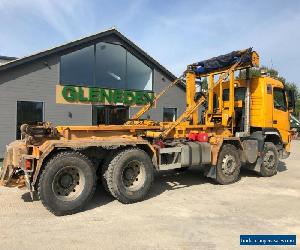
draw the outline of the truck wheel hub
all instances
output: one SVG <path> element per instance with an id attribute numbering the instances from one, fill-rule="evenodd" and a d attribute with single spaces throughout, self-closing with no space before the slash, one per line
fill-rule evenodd
<path id="1" fill-rule="evenodd" d="M 67 188 L 71 186 L 73 182 L 73 178 L 72 175 L 68 174 L 63 174 L 60 179 L 60 184 L 63 188 Z"/>
<path id="2" fill-rule="evenodd" d="M 78 168 L 74 167 L 71 167 L 67 166 L 69 167 L 64 167 L 59 171 L 56 174 L 53 181 L 52 185 L 52 189 L 54 193 L 57 198 L 66 201 L 73 200 L 79 196 L 83 189 L 85 180 L 83 175 L 82 173 Z"/>
<path id="3" fill-rule="evenodd" d="M 224 159 L 223 157 L 222 166 L 222 170 L 224 174 L 229 175 L 230 175 L 235 171 L 236 167 L 236 163 L 235 158 L 231 155 L 225 155 Z"/>
<path id="4" fill-rule="evenodd" d="M 144 169 L 139 161 L 130 161 L 124 168 L 122 174 L 122 180 L 124 185 L 127 189 L 134 190 L 138 188 L 144 183 L 145 179 L 144 173 L 145 173 Z"/>

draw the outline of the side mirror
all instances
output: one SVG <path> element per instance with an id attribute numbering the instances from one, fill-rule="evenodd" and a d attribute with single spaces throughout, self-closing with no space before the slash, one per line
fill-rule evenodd
<path id="1" fill-rule="evenodd" d="M 295 109 L 295 96 L 293 91 L 289 90 L 288 90 L 287 94 L 288 100 L 288 108 L 291 112 L 292 111 Z"/>

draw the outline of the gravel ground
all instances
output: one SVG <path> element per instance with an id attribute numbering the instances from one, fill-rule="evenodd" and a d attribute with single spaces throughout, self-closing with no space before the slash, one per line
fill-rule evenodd
<path id="1" fill-rule="evenodd" d="M 198 169 L 193 168 L 184 173 L 178 173 L 174 171 L 168 171 L 157 174 L 155 183 L 147 200 L 132 205 L 124 205 L 109 197 L 100 186 L 93 199 L 84 212 L 64 217 L 56 217 L 47 211 L 39 201 L 31 202 L 27 191 L 14 188 L 0 187 L 0 249 L 239 249 L 239 234 L 296 234 L 299 242 L 300 227 L 300 141 L 294 141 L 292 146 L 293 152 L 290 158 L 280 163 L 279 171 L 276 176 L 269 178 L 261 178 L 252 173 L 243 171 L 239 182 L 225 186 L 217 185 L 208 179 L 203 177 Z M 282 248 L 274 246 L 276 250 Z"/>

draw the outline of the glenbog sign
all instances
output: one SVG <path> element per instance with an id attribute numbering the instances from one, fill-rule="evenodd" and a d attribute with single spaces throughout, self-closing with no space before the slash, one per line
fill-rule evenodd
<path id="1" fill-rule="evenodd" d="M 117 104 L 121 105 L 132 106 L 138 106 L 153 102 L 154 98 L 154 93 L 147 91 L 138 91 L 118 89 L 107 89 L 95 87 L 66 86 L 58 85 L 56 87 L 56 103 L 65 104 L 92 104 L 113 105 Z"/>

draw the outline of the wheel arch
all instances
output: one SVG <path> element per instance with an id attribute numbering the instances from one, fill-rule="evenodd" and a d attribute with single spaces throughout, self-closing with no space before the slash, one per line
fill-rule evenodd
<path id="1" fill-rule="evenodd" d="M 254 138 L 261 140 L 264 142 L 271 142 L 275 145 L 277 146 L 279 145 L 283 145 L 283 141 L 280 133 L 277 128 L 263 128 L 262 130 L 256 131 L 251 134 L 251 137 Z"/>
<path id="2" fill-rule="evenodd" d="M 33 176 L 32 185 L 36 190 L 36 186 L 38 182 L 42 172 L 46 165 L 49 161 L 50 160 L 58 154 L 62 152 L 72 151 L 76 151 L 69 148 L 63 148 L 53 147 L 51 151 L 50 151 L 42 158 L 40 158 L 37 165 Z"/>
<path id="3" fill-rule="evenodd" d="M 232 138 L 227 138 L 223 140 L 223 143 L 221 147 L 223 147 L 225 145 L 230 144 L 234 146 L 239 150 L 243 150 L 243 147 L 241 142 L 239 138 L 234 137 Z"/>

